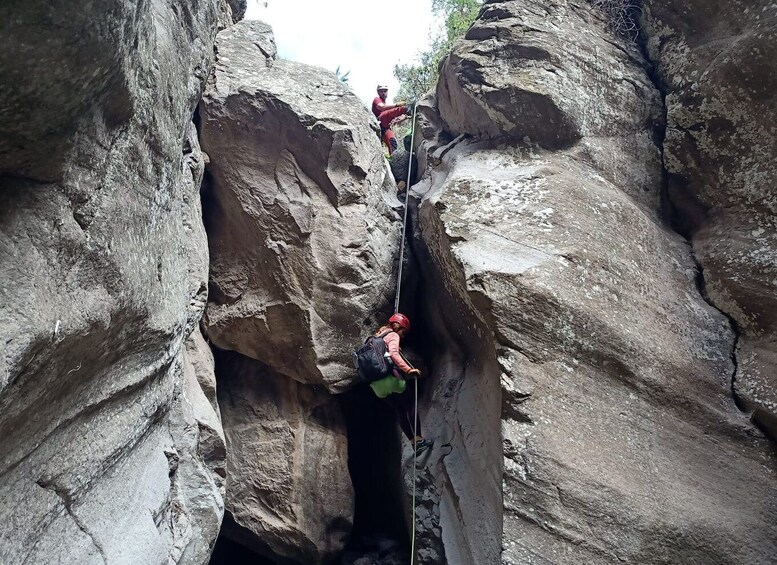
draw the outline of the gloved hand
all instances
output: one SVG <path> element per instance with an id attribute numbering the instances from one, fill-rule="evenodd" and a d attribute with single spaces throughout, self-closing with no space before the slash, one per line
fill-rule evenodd
<path id="1" fill-rule="evenodd" d="M 420 370 L 416 368 L 413 368 L 407 372 L 407 375 L 413 378 L 419 378 L 421 374 Z"/>

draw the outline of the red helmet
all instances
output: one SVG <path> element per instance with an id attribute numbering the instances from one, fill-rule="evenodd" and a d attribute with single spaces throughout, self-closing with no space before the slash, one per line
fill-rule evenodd
<path id="1" fill-rule="evenodd" d="M 397 323 L 408 332 L 410 331 L 410 322 L 409 318 L 404 315 L 400 313 L 396 313 L 389 318 L 389 323 Z"/>

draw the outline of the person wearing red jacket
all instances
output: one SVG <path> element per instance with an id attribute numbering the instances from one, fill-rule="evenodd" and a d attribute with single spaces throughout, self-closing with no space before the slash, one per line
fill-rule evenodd
<path id="1" fill-rule="evenodd" d="M 398 145 L 396 138 L 390 127 L 393 120 L 412 111 L 412 107 L 402 103 L 398 104 L 391 104 L 387 103 L 388 86 L 384 85 L 378 85 L 377 90 L 378 96 L 372 101 L 372 111 L 380 123 L 381 131 L 381 139 L 386 145 L 390 155 L 397 149 Z"/>
<path id="2" fill-rule="evenodd" d="M 410 365 L 401 353 L 400 340 L 410 331 L 410 322 L 406 315 L 396 313 L 389 318 L 388 323 L 380 328 L 374 336 L 382 336 L 387 348 L 387 353 L 393 363 L 393 374 L 371 384 L 376 395 L 387 400 L 397 413 L 399 418 L 399 424 L 403 432 L 414 447 L 418 456 L 433 445 L 433 441 L 422 438 L 420 417 L 415 409 L 413 396 L 406 388 L 405 378 L 420 378 L 420 371 Z M 415 426 L 412 424 L 415 411 Z"/>

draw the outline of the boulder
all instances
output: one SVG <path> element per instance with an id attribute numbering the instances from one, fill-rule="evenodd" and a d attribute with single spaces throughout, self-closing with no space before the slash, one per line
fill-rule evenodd
<path id="1" fill-rule="evenodd" d="M 777 112 L 777 6 L 765 0 L 750 2 L 736 0 L 729 2 L 659 2 L 645 1 L 644 22 L 648 51 L 655 64 L 666 99 L 667 125 L 664 150 L 669 195 L 673 208 L 675 224 L 689 237 L 703 272 L 704 289 L 709 301 L 731 318 L 738 335 L 735 357 L 737 366 L 733 387 L 741 407 L 773 437 L 777 438 L 777 229 L 777 198 L 773 187 L 777 184 L 777 131 L 771 119 Z"/>
<path id="2" fill-rule="evenodd" d="M 209 303 L 204 321 L 208 337 L 220 351 L 217 365 L 218 395 L 228 447 L 227 514 L 224 535 L 256 552 L 287 563 L 326 563 L 343 550 L 351 530 L 354 516 L 354 490 L 349 477 L 345 421 L 338 402 L 328 394 L 349 388 L 355 375 L 350 353 L 376 325 L 376 313 L 390 308 L 401 225 L 394 186 L 367 108 L 330 72 L 277 58 L 271 29 L 261 22 L 243 21 L 218 34 L 216 67 L 199 110 L 201 140 L 209 158 L 203 205 L 211 255 Z"/>
<path id="3" fill-rule="evenodd" d="M 526 139 L 546 148 L 569 147 L 582 139 L 643 138 L 661 121 L 658 93 L 644 72 L 639 72 L 643 64 L 638 49 L 623 42 L 613 45 L 612 39 L 599 32 L 606 25 L 601 14 L 587 6 L 555 1 L 541 4 L 529 2 L 521 9 L 509 2 L 487 2 L 478 19 L 442 64 L 437 94 L 440 115 L 452 135 L 466 134 L 492 138 Z M 648 137 L 640 142 L 609 148 L 610 152 L 627 150 L 636 145 L 649 151 L 653 141 Z M 576 28 L 571 34 L 560 28 L 572 19 Z M 630 167 L 624 167 L 623 174 L 635 173 Z"/>
<path id="4" fill-rule="evenodd" d="M 373 327 L 377 309 L 388 309 L 395 283 L 394 272 L 401 227 L 394 190 L 368 110 L 331 72 L 274 58 L 274 46 L 265 23 L 244 21 L 218 34 L 215 74 L 200 105 L 201 141 L 210 158 L 205 215 L 211 253 L 210 296 L 206 319 L 208 337 L 220 348 L 234 350 L 264 363 L 275 372 L 305 383 L 322 384 L 334 392 L 349 386 L 354 376 L 351 353 Z"/>
<path id="5" fill-rule="evenodd" d="M 443 65 L 436 102 L 423 107 L 424 154 L 418 159 L 431 167 L 415 190 L 413 250 L 424 270 L 421 313 L 433 370 L 421 396 L 425 431 L 437 444 L 423 464 L 436 470 L 425 481 L 417 512 L 421 551 L 443 555 L 450 563 L 767 563 L 777 549 L 775 455 L 767 440 L 737 408 L 731 396 L 732 352 L 737 338 L 727 318 L 705 300 L 692 250 L 682 236 L 668 229 L 662 216 L 661 99 L 637 46 L 614 34 L 604 17 L 583 2 L 557 0 L 553 2 L 488 2 L 479 18 Z"/>
<path id="6" fill-rule="evenodd" d="M 234 352 L 219 352 L 216 363 L 219 380 L 218 397 L 223 416 L 228 449 L 227 510 L 230 519 L 225 523 L 224 534 L 258 553 L 282 562 L 316 565 L 330 562 L 343 548 L 352 528 L 354 509 L 354 494 L 348 470 L 347 440 L 345 422 L 337 400 L 320 387 L 300 384 L 292 379 L 275 374 L 263 364 Z"/>
<path id="7" fill-rule="evenodd" d="M 41 0 L 1 8 L 0 65 L 2 131 L 0 138 L 0 361 L 0 563 L 206 563 L 223 513 L 223 447 L 219 450 L 220 428 L 213 406 L 203 400 L 192 367 L 186 368 L 184 343 L 197 326 L 205 305 L 208 261 L 199 194 L 204 165 L 191 119 L 211 63 L 218 10 L 217 0 L 189 3 L 155 0 L 142 3 L 74 2 L 63 8 Z"/>

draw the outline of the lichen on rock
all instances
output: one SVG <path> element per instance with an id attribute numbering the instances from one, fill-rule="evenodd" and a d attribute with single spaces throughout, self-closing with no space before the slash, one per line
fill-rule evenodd
<path id="1" fill-rule="evenodd" d="M 741 406 L 771 436 L 777 439 L 777 291 L 777 200 L 773 188 L 777 182 L 777 133 L 772 120 L 763 118 L 777 114 L 775 95 L 777 70 L 777 6 L 770 2 L 685 2 L 681 11 L 672 10 L 672 3 L 645 1 L 644 22 L 648 53 L 653 60 L 666 99 L 667 129 L 664 144 L 664 159 L 668 175 L 668 195 L 673 208 L 675 225 L 688 236 L 703 272 L 702 279 L 709 302 L 729 316 L 739 336 L 733 356 L 737 365 L 731 386 Z"/>
<path id="2" fill-rule="evenodd" d="M 699 293 L 697 264 L 688 243 L 666 226 L 663 215 L 662 97 L 637 46 L 611 32 L 605 20 L 580 2 L 490 2 L 444 64 L 436 98 L 423 106 L 424 161 L 431 166 L 418 188 L 413 247 L 424 266 L 422 293 L 435 299 L 427 302 L 424 316 L 444 339 L 422 409 L 435 437 L 447 438 L 454 449 L 440 464 L 450 478 L 438 479 L 440 496 L 436 506 L 445 554 L 456 562 L 493 562 L 497 553 L 503 563 L 721 562 L 762 562 L 774 553 L 774 458 L 767 441 L 740 414 L 730 396 L 731 351 L 736 339 L 728 320 Z M 501 432 L 492 420 L 495 389 L 501 388 Z M 502 468 L 501 484 L 489 479 L 494 468 Z M 489 521 L 491 527 L 474 537 L 471 532 Z M 501 439 L 499 455 L 488 444 Z"/>

